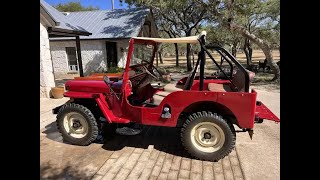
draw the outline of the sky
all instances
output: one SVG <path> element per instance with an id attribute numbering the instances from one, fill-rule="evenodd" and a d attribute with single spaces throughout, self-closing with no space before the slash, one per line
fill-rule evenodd
<path id="1" fill-rule="evenodd" d="M 59 3 L 75 2 L 80 1 L 81 5 L 86 7 L 92 5 L 90 6 L 97 7 L 97 6 L 102 10 L 111 10 L 112 8 L 112 0 L 44 0 L 51 5 L 57 5 Z M 120 4 L 119 0 L 114 0 L 114 8 L 117 9 L 123 9 L 128 7 L 128 5 L 124 2 L 123 2 L 121 7 Z"/>

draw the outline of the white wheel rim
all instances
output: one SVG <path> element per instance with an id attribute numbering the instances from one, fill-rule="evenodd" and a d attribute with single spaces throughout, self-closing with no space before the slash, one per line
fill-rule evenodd
<path id="1" fill-rule="evenodd" d="M 222 148 L 225 142 L 225 136 L 223 130 L 217 125 L 213 123 L 209 122 L 202 122 L 193 127 L 191 131 L 191 136 L 190 136 L 192 144 L 199 150 L 204 152 L 209 153 L 215 152 Z"/>
<path id="2" fill-rule="evenodd" d="M 63 120 L 63 125 L 65 130 L 68 134 L 74 138 L 82 138 L 86 136 L 88 132 L 88 124 L 85 118 L 80 114 L 76 112 L 71 112 L 66 114 Z"/>

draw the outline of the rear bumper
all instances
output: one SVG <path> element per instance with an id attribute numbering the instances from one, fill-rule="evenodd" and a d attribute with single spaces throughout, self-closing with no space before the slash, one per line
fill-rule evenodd
<path id="1" fill-rule="evenodd" d="M 280 119 L 269 109 L 260 101 L 257 101 L 256 104 L 255 121 L 258 122 L 262 122 L 263 120 L 264 119 L 273 121 L 278 122 L 280 122 Z"/>

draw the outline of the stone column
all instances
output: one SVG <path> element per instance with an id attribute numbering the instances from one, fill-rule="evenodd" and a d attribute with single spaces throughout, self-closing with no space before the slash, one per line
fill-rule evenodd
<path id="1" fill-rule="evenodd" d="M 48 98 L 50 97 L 50 93 L 51 87 L 54 87 L 55 85 L 53 71 L 51 55 L 50 50 L 48 33 L 46 28 L 40 21 L 40 98 L 43 97 Z"/>

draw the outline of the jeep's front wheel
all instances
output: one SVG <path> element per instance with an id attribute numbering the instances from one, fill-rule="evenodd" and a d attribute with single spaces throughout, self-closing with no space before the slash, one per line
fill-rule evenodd
<path id="1" fill-rule="evenodd" d="M 185 121 L 181 130 L 181 139 L 183 144 L 188 152 L 193 156 L 202 160 L 206 160 L 213 161 L 218 160 L 226 156 L 231 152 L 235 145 L 235 135 L 232 131 L 227 122 L 220 116 L 215 113 L 203 111 L 204 112 L 200 112 L 194 113 L 188 117 L 189 118 Z"/>
<path id="2" fill-rule="evenodd" d="M 98 126 L 95 118 L 91 111 L 87 108 L 82 105 L 81 105 L 74 103 L 67 103 L 60 109 L 57 115 L 57 120 L 56 120 L 59 131 L 61 133 L 64 140 L 72 144 L 85 146 L 83 145 L 88 145 L 94 141 L 97 138 L 98 134 Z"/>

